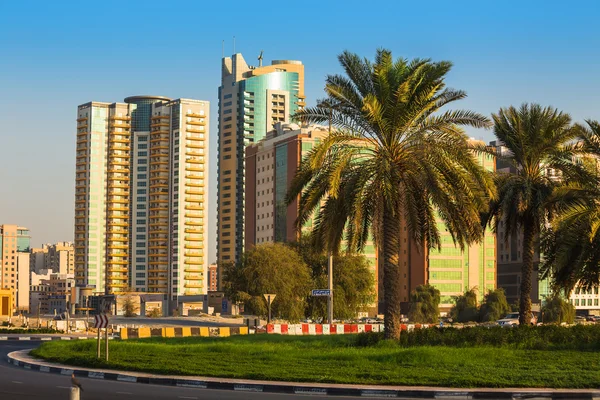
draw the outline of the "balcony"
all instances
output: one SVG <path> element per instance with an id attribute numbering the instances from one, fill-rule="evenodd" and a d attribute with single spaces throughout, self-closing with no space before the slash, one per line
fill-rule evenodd
<path id="1" fill-rule="evenodd" d="M 188 117 L 201 118 L 205 118 L 206 116 L 206 115 L 190 112 L 189 112 L 185 114 L 187 118 Z"/>
<path id="2" fill-rule="evenodd" d="M 185 121 L 186 126 L 187 125 L 200 126 L 204 126 L 207 124 L 203 121 Z M 188 130 L 189 132 L 189 129 Z"/>
<path id="3" fill-rule="evenodd" d="M 185 283 L 184 286 L 186 288 L 203 288 L 204 286 L 204 285 L 197 283 Z"/>

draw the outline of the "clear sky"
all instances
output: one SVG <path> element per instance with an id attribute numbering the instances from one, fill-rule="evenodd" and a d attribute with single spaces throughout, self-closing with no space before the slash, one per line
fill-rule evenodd
<path id="1" fill-rule="evenodd" d="M 121 101 L 128 95 L 149 94 L 210 100 L 212 121 L 216 121 L 222 40 L 225 40 L 225 55 L 232 54 L 232 36 L 236 37 L 236 52 L 241 52 L 252 65 L 262 49 L 266 63 L 273 59 L 297 59 L 305 63 L 307 104 L 311 105 L 321 96 L 325 75 L 340 72 L 336 57 L 344 49 L 372 58 L 377 47 L 391 48 L 395 56 L 451 60 L 455 65 L 447 80 L 449 86 L 467 91 L 469 97 L 455 107 L 468 108 L 488 115 L 504 106 L 534 101 L 568 111 L 578 122 L 586 118 L 600 119 L 600 1 L 403 1 L 378 2 L 360 1 L 225 1 L 54 1 L 0 0 L 0 222 L 24 225 L 31 229 L 32 245 L 73 239 L 76 105 L 89 101 Z M 211 128 L 210 259 L 215 260 L 216 210 L 216 123 Z M 492 140 L 490 131 L 470 132 L 474 137 Z"/>

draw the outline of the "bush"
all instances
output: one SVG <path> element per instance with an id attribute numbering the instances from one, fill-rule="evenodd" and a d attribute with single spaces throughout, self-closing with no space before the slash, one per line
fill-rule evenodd
<path id="1" fill-rule="evenodd" d="M 420 323 L 437 323 L 439 315 L 440 291 L 432 285 L 419 285 L 411 292 L 410 299 L 410 303 L 409 320 Z"/>
<path id="2" fill-rule="evenodd" d="M 463 322 L 478 321 L 479 317 L 479 312 L 477 304 L 477 295 L 474 289 L 470 289 L 463 295 L 456 297 L 455 306 L 451 309 L 450 314 L 453 320 L 457 322 Z"/>
<path id="3" fill-rule="evenodd" d="M 505 289 L 500 288 L 493 290 L 489 290 L 484 299 L 479 312 L 480 316 L 480 321 L 483 322 L 495 321 L 501 318 L 510 312 L 511 309 L 507 301 L 504 290 Z"/>
<path id="4" fill-rule="evenodd" d="M 533 350 L 600 350 L 600 325 L 578 325 L 570 327 L 550 325 L 542 326 L 524 326 L 516 328 L 490 327 L 466 327 L 461 329 L 455 328 L 433 328 L 415 329 L 410 332 L 401 332 L 399 345 L 403 347 L 432 346 L 466 347 L 481 346 L 506 347 Z M 384 337 L 382 333 L 364 333 L 357 335 L 356 346 L 363 347 L 377 345 Z"/>
<path id="5" fill-rule="evenodd" d="M 145 315 L 148 317 L 153 318 L 157 318 L 162 317 L 162 312 L 159 308 L 155 308 Z"/>
<path id="6" fill-rule="evenodd" d="M 575 307 L 557 294 L 546 297 L 544 306 L 542 307 L 543 323 L 573 323 L 576 314 Z"/>

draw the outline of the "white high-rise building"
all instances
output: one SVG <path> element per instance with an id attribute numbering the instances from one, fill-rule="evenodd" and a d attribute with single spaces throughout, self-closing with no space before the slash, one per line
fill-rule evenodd
<path id="1" fill-rule="evenodd" d="M 75 230 L 75 278 L 78 286 L 94 286 L 96 292 L 117 293 L 129 290 L 169 294 L 171 301 L 182 295 L 206 294 L 207 248 L 207 211 L 209 102 L 189 99 L 171 99 L 158 96 L 133 96 L 125 99 L 123 103 L 89 102 L 78 106 Z"/>

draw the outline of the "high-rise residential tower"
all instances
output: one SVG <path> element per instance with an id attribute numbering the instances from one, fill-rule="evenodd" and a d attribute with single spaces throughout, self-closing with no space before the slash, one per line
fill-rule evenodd
<path id="1" fill-rule="evenodd" d="M 78 106 L 75 230 L 75 270 L 77 286 L 94 286 L 97 292 L 114 293 L 133 290 L 168 294 L 171 301 L 182 295 L 206 294 L 206 245 L 209 102 L 187 99 L 174 99 L 158 96 L 133 96 L 125 99 L 123 103 L 90 102 Z"/>
<path id="2" fill-rule="evenodd" d="M 305 105 L 304 86 L 304 67 L 301 62 L 289 60 L 276 60 L 267 66 L 262 66 L 262 57 L 258 67 L 249 66 L 240 53 L 222 59 L 222 81 L 219 90 L 219 147 L 218 170 L 218 229 L 217 252 L 218 260 L 224 262 L 239 260 L 244 248 L 244 216 L 245 200 L 244 195 L 245 147 L 261 140 L 278 122 L 287 123 L 291 121 L 291 116 Z"/>

